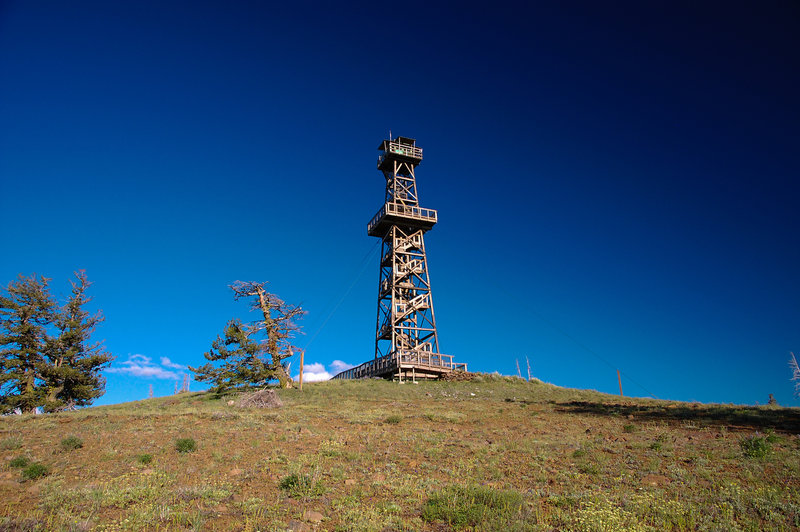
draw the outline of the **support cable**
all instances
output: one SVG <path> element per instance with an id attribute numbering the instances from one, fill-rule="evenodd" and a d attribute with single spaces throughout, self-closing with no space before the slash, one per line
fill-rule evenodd
<path id="1" fill-rule="evenodd" d="M 305 345 L 303 351 L 307 350 L 308 348 L 314 340 L 324 328 L 342 304 L 346 298 L 363 275 L 370 259 L 381 242 L 379 239 L 372 248 L 365 255 L 358 266 L 359 270 L 355 278 L 339 299 L 333 308 Z"/>

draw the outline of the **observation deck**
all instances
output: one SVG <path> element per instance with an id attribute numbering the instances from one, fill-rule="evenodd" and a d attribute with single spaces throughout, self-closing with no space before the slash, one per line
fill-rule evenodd
<path id="1" fill-rule="evenodd" d="M 410 206 L 397 203 L 386 203 L 379 210 L 368 224 L 368 236 L 383 237 L 391 226 L 395 225 L 417 229 L 421 229 L 426 231 L 432 228 L 437 222 L 437 211 L 433 209 L 429 209 L 416 206 Z"/>
<path id="2" fill-rule="evenodd" d="M 422 351 L 400 350 L 399 351 L 382 357 L 371 360 L 351 369 L 343 371 L 335 375 L 332 379 L 387 378 L 397 378 L 401 381 L 405 379 L 439 379 L 442 375 L 455 371 L 467 371 L 467 364 L 453 362 L 453 356 Z"/>
<path id="3" fill-rule="evenodd" d="M 392 171 L 394 161 L 409 163 L 413 166 L 417 166 L 422 159 L 422 149 L 416 146 L 415 139 L 404 137 L 398 137 L 397 139 L 391 140 L 385 140 L 379 145 L 378 150 L 382 151 L 378 158 L 377 166 L 380 171 Z"/>

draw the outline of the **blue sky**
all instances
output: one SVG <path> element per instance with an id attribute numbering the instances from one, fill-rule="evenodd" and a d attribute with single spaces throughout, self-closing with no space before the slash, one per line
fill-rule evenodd
<path id="1" fill-rule="evenodd" d="M 582 3 L 462 5 L 457 9 L 434 4 L 369 4 L 141 2 L 21 2 L 0 1 L 0 207 L 3 223 L 2 285 L 33 271 L 54 278 L 55 293 L 67 295 L 72 271 L 85 268 L 106 321 L 96 334 L 117 357 L 102 404 L 145 398 L 151 383 L 156 395 L 170 394 L 185 365 L 196 365 L 230 317 L 248 318 L 245 304 L 233 302 L 227 285 L 238 279 L 269 281 L 274 293 L 309 310 L 298 343 L 317 374 L 365 361 L 373 354 L 377 296 L 377 250 L 365 227 L 383 200 L 383 178 L 375 168 L 376 146 L 390 133 L 417 138 L 426 155 L 417 173 L 422 206 L 438 209 L 440 222 L 426 238 L 441 350 L 477 370 L 514 374 L 528 356 L 534 375 L 553 384 L 616 393 L 620 368 L 625 394 L 707 402 L 764 403 L 772 392 L 781 404 L 797 405 L 786 360 L 800 349 L 798 102 L 800 11 L 795 3 Z"/>

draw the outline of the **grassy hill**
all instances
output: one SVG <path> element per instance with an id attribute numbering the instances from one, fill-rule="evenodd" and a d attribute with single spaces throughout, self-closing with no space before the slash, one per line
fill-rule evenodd
<path id="1" fill-rule="evenodd" d="M 235 398 L 193 393 L 47 416 L 13 416 L 0 419 L 0 530 L 446 530 L 457 528 L 484 530 L 792 530 L 800 525 L 800 409 L 706 405 L 625 398 L 502 377 L 483 376 L 469 382 L 394 383 L 381 381 L 334 381 L 278 392 L 284 406 L 277 409 L 242 409 L 228 403 Z"/>

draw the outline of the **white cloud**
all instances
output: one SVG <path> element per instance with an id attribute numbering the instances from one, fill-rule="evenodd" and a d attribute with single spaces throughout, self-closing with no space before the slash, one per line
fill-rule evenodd
<path id="1" fill-rule="evenodd" d="M 340 360 L 334 360 L 329 366 L 330 370 L 335 374 L 337 374 L 348 369 L 355 367 L 354 365 L 344 362 Z"/>
<path id="2" fill-rule="evenodd" d="M 335 360 L 329 364 L 327 370 L 324 364 L 320 363 L 313 363 L 305 364 L 303 374 L 303 378 L 304 382 L 316 382 L 329 380 L 335 375 L 342 371 L 356 366 L 354 366 L 340 360 Z M 299 381 L 299 373 L 293 377 L 295 381 Z"/>
<path id="3" fill-rule="evenodd" d="M 128 357 L 128 360 L 121 362 L 121 367 L 112 367 L 107 369 L 106 372 L 130 375 L 136 377 L 154 378 L 168 380 L 179 380 L 180 376 L 176 372 L 165 369 L 163 367 L 153 364 L 151 358 L 140 354 L 135 354 Z M 168 358 L 162 356 L 162 365 L 165 359 L 169 363 Z M 180 366 L 171 363 L 171 367 L 175 368 Z"/>
<path id="4" fill-rule="evenodd" d="M 304 364 L 303 377 L 304 382 L 317 382 L 331 379 L 333 375 L 326 370 L 324 364 L 318 363 Z M 299 373 L 293 377 L 295 381 L 299 381 Z"/>
<path id="5" fill-rule="evenodd" d="M 160 357 L 161 365 L 168 368 L 178 369 L 183 370 L 187 370 L 186 366 L 174 363 L 167 357 Z"/>

